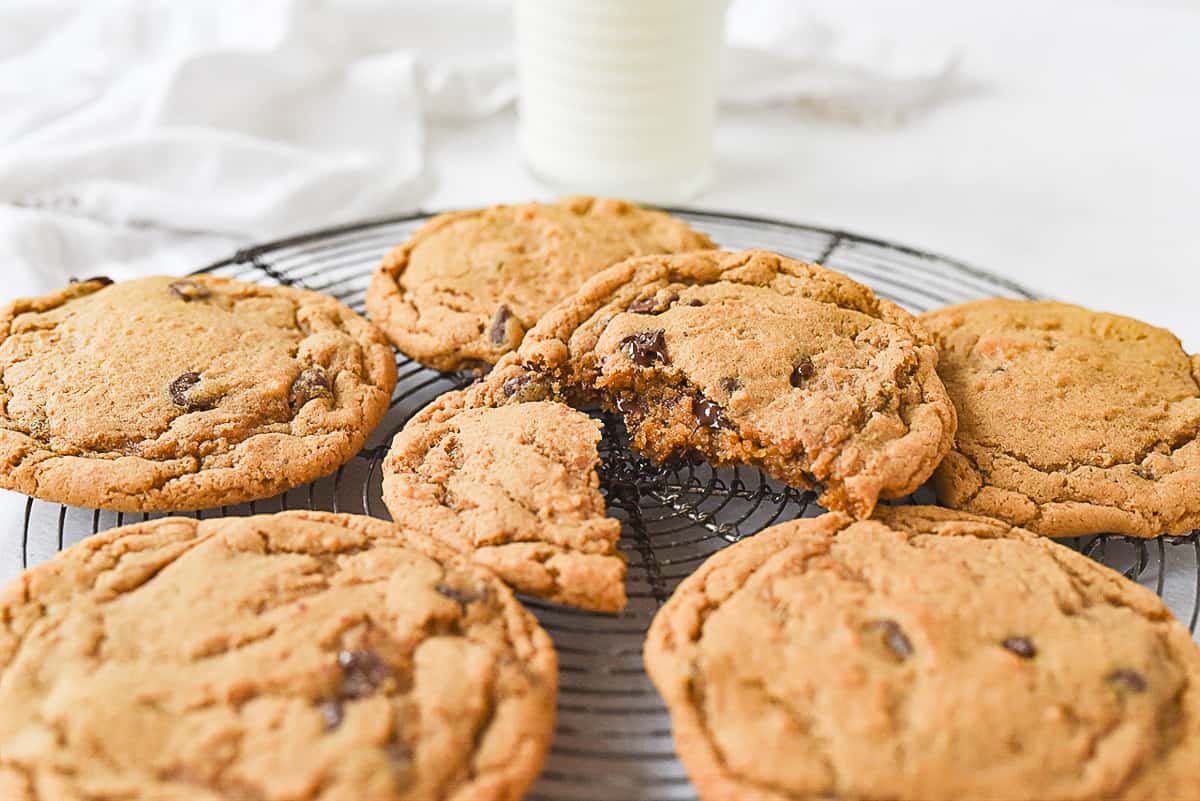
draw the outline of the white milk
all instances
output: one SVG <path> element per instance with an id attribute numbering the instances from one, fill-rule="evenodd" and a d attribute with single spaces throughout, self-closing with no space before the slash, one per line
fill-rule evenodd
<path id="1" fill-rule="evenodd" d="M 666 203 L 688 198 L 705 185 L 710 173 L 717 73 L 726 0 L 516 0 L 516 18 L 520 104 L 519 136 L 527 165 L 537 177 L 560 191 L 615 195 L 650 202 Z"/>

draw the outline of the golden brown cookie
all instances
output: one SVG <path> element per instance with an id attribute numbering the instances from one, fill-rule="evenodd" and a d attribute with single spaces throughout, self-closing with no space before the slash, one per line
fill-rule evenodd
<path id="1" fill-rule="evenodd" d="M 708 252 L 630 259 L 597 276 L 547 314 L 512 355 L 501 361 L 483 383 L 470 391 L 475 405 L 565 396 L 577 403 L 599 402 L 623 415 L 634 448 L 658 462 L 698 454 L 713 464 L 750 463 L 793 486 L 816 489 L 824 506 L 868 517 L 878 499 L 904 496 L 925 481 L 951 445 L 955 425 L 953 408 L 935 372 L 937 352 L 912 316 L 845 276 L 825 268 L 762 251 Z"/>
<path id="2" fill-rule="evenodd" d="M 444 395 L 412 419 L 393 441 L 384 465 L 383 498 L 394 519 L 428 532 L 447 545 L 488 568 L 519 591 L 582 608 L 617 613 L 625 607 L 625 562 L 616 549 L 621 523 L 606 516 L 597 478 L 599 423 L 561 403 L 548 401 L 489 408 L 465 408 L 461 391 Z"/>
<path id="3" fill-rule="evenodd" d="M 1200 650 L 1154 594 L 1072 550 L 996 521 L 931 507 L 880 507 L 880 520 L 855 522 L 841 513 L 780 524 L 717 553 L 681 584 L 653 621 L 645 647 L 646 668 L 670 709 L 677 750 L 703 801 L 812 801 L 1012 799 L 1192 799 L 1200 785 Z"/>
<path id="4" fill-rule="evenodd" d="M 367 517 L 290 511 L 276 515 L 204 521 L 168 517 L 95 535 L 19 577 L 0 594 L 0 797 L 6 801 L 287 799 L 291 801 L 517 800 L 538 773 L 553 732 L 557 675 L 555 652 L 547 635 L 497 579 L 424 537 Z"/>
<path id="5" fill-rule="evenodd" d="M 668 215 L 616 200 L 572 196 L 551 204 L 533 203 L 437 215 L 387 256 L 373 278 L 366 295 L 369 316 L 405 354 L 434 369 L 453 370 L 495 363 L 503 354 L 517 347 L 522 337 L 550 307 L 598 271 L 631 256 L 715 248 L 711 240 Z"/>
<path id="6" fill-rule="evenodd" d="M 1110 531 L 1142 537 L 1185 532 L 1200 525 L 1200 358 L 1188 355 L 1172 333 L 1135 320 L 1060 303 L 994 299 L 936 310 L 920 318 L 937 338 L 940 352 L 939 373 L 958 411 L 959 426 L 955 445 L 933 477 L 942 504 L 1004 519 L 1054 538 Z"/>
<path id="7" fill-rule="evenodd" d="M 340 303 L 314 292 L 280 286 L 262 286 L 211 276 L 182 279 L 156 277 L 114 284 L 106 279 L 85 280 L 49 296 L 17 300 L 0 311 L 0 486 L 50 501 L 120 511 L 185 510 L 265 498 L 333 471 L 355 454 L 386 411 L 396 380 L 395 360 L 385 339 L 371 324 Z"/>

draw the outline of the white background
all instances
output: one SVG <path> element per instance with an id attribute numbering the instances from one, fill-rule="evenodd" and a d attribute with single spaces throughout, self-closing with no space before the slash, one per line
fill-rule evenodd
<path id="1" fill-rule="evenodd" d="M 1057 2 L 1053 0 L 1015 0 L 1001 3 L 873 2 L 880 20 L 895 19 L 895 29 L 911 31 L 917 18 L 925 36 L 961 43 L 964 75 L 979 85 L 976 92 L 896 128 L 864 128 L 820 120 L 785 109 L 740 114 L 724 111 L 718 126 L 716 180 L 693 204 L 712 209 L 754 213 L 843 228 L 943 253 L 1011 277 L 1048 296 L 1138 317 L 1174 330 L 1192 351 L 1200 350 L 1200 98 L 1200 2 Z M 522 169 L 514 140 L 514 118 L 507 114 L 469 127 L 432 129 L 429 148 L 436 181 L 426 207 L 462 206 L 522 198 L 542 192 Z"/>

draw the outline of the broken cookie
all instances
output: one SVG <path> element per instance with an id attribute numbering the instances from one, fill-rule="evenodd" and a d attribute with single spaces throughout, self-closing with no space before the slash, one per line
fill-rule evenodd
<path id="1" fill-rule="evenodd" d="M 869 516 L 879 499 L 908 495 L 928 478 L 950 446 L 955 428 L 954 410 L 936 373 L 937 353 L 928 337 L 909 314 L 846 276 L 818 266 L 761 251 L 734 253 L 711 251 L 631 259 L 603 272 L 548 313 L 474 392 L 479 406 L 507 403 L 504 388 L 524 381 L 580 406 L 597 402 L 623 416 L 634 449 L 660 463 L 686 453 L 699 453 L 713 465 L 748 463 L 795 487 L 815 491 L 824 506 L 863 518 Z"/>
<path id="2" fill-rule="evenodd" d="M 393 441 L 384 465 L 383 498 L 394 520 L 426 532 L 494 572 L 516 590 L 557 602 L 602 612 L 619 612 L 625 607 L 625 562 L 615 547 L 620 534 L 620 521 L 606 517 L 596 471 L 599 422 L 559 402 L 544 401 L 475 408 L 464 406 L 463 392 L 445 394 L 411 420 Z"/>

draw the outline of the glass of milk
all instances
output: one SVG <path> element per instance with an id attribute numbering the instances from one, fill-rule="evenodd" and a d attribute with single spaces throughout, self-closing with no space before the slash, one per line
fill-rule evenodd
<path id="1" fill-rule="evenodd" d="M 520 85 L 519 138 L 528 168 L 543 182 L 562 192 L 614 195 L 652 203 L 668 203 L 687 199 L 700 191 L 710 178 L 718 64 L 727 0 L 516 0 L 517 62 Z"/>

